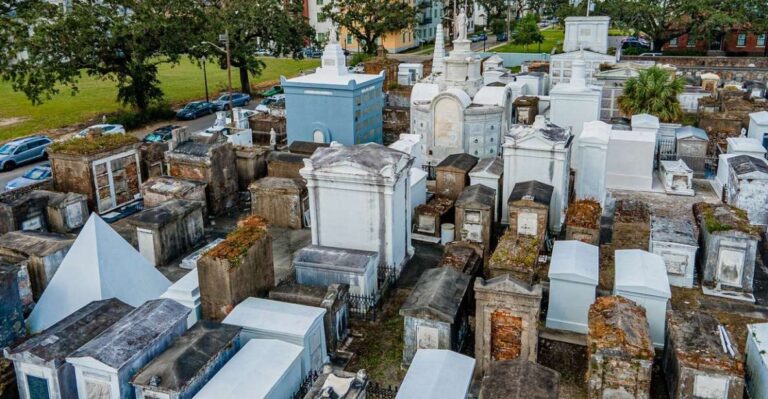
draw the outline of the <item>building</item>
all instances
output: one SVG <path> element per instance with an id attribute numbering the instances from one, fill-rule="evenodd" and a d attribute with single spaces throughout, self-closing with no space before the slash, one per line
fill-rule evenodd
<path id="1" fill-rule="evenodd" d="M 442 40 L 436 40 L 432 74 L 413 86 L 410 99 L 410 132 L 421 136 L 425 160 L 430 165 L 437 165 L 450 154 L 465 153 L 481 158 L 493 158 L 499 155 L 502 133 L 507 131 L 512 115 L 513 94 L 510 87 L 495 83 L 485 87 L 481 71 L 481 61 L 479 55 L 471 51 L 471 42 L 467 38 L 467 15 L 463 12 L 457 15 L 457 20 L 464 23 L 457 23 L 458 38 L 453 41 L 454 48 L 448 57 L 444 57 L 445 50 L 442 46 Z"/>
<path id="2" fill-rule="evenodd" d="M 560 83 L 568 83 L 573 75 L 573 62 L 576 57 L 581 57 L 585 63 L 585 78 L 587 84 L 594 84 L 597 80 L 596 76 L 602 64 L 616 64 L 616 57 L 607 54 L 608 46 L 608 31 L 610 23 L 610 17 L 604 16 L 579 17 L 573 16 L 565 19 L 565 36 L 563 44 L 564 53 L 552 55 L 550 59 L 550 67 L 549 72 L 552 88 Z"/>
<path id="3" fill-rule="evenodd" d="M 168 347 L 173 339 L 181 335 L 186 329 L 186 320 L 190 310 L 177 302 L 167 299 L 149 300 L 110 326 L 97 336 L 66 357 L 66 361 L 72 365 L 76 376 L 78 397 L 82 399 L 98 397 L 112 399 L 135 398 L 135 392 L 130 383 L 131 378 L 144 366 Z"/>
<path id="4" fill-rule="evenodd" d="M 29 231 L 13 231 L 0 236 L 0 257 L 8 261 L 24 262 L 30 277 L 33 299 L 38 300 L 58 269 L 74 241 L 68 236 L 58 234 Z"/>
<path id="5" fill-rule="evenodd" d="M 427 399 L 465 399 L 468 394 L 475 364 L 475 360 L 469 357 L 449 350 L 427 349 L 421 349 L 416 353 L 397 394 L 396 399 L 410 399 L 414 398 Z"/>
<path id="6" fill-rule="evenodd" d="M 451 267 L 440 267 L 426 270 L 419 279 L 414 289 L 400 309 L 399 314 L 404 317 L 404 335 L 403 364 L 408 366 L 419 350 L 428 349 L 442 349 L 460 351 L 464 344 L 469 330 L 468 317 L 471 310 L 469 306 L 469 288 L 471 277 Z"/>
<path id="7" fill-rule="evenodd" d="M 696 254 L 698 250 L 698 243 L 695 237 L 693 225 L 690 221 L 659 217 L 653 217 L 652 222 L 650 247 L 649 251 L 662 257 L 664 261 L 670 285 L 679 287 L 692 288 L 694 283 L 694 275 L 696 267 Z"/>
<path id="8" fill-rule="evenodd" d="M 478 373 L 487 373 L 495 362 L 516 359 L 535 362 L 537 358 L 540 307 L 542 296 L 542 285 L 529 285 L 509 275 L 503 275 L 489 280 L 477 279 L 474 284 L 474 293 L 476 302 L 475 323 L 475 355 Z"/>
<path id="9" fill-rule="evenodd" d="M 14 347 L 6 348 L 4 352 L 5 357 L 13 361 L 21 399 L 46 398 L 55 399 L 78 398 L 76 380 L 73 366 L 65 361 L 67 357 L 133 310 L 134 308 L 116 299 L 112 298 L 92 302 L 81 308 L 39 334 Z"/>
<path id="10" fill-rule="evenodd" d="M 587 347 L 589 363 L 587 377 L 588 399 L 611 397 L 646 399 L 650 397 L 652 367 L 654 355 L 654 351 L 644 309 L 630 300 L 615 296 L 599 297 L 589 309 L 589 328 L 587 336 Z"/>
<path id="11" fill-rule="evenodd" d="M 550 280 L 549 301 L 546 323 L 547 328 L 552 328 L 571 331 L 579 333 L 586 333 L 588 329 L 588 315 L 590 306 L 595 300 L 599 274 L 599 247 L 578 241 L 556 241 L 554 246 L 548 275 Z"/>
<path id="12" fill-rule="evenodd" d="M 271 234 L 265 220 L 255 215 L 240 221 L 237 228 L 227 235 L 226 239 L 202 255 L 197 264 L 197 268 L 202 308 L 202 317 L 207 320 L 221 321 L 241 302 L 252 296 L 266 296 L 268 292 L 275 284 Z"/>
<path id="13" fill-rule="evenodd" d="M 132 306 L 139 306 L 146 301 L 158 298 L 172 283 L 165 277 L 138 252 L 97 215 L 92 214 L 70 249 L 27 320 L 28 328 L 33 332 L 41 332 L 91 302 L 114 297 Z"/>
<path id="14" fill-rule="evenodd" d="M 650 332 L 654 348 L 664 348 L 667 304 L 671 297 L 670 285 L 668 280 L 666 266 L 662 257 L 642 250 L 615 250 L 615 278 L 613 294 L 628 298 L 644 308 L 650 328 Z"/>
<path id="15" fill-rule="evenodd" d="M 483 378 L 479 399 L 550 399 L 559 397 L 559 389 L 560 373 L 537 363 L 523 359 L 492 362 Z"/>
<path id="16" fill-rule="evenodd" d="M 310 159 L 306 159 L 301 174 L 307 181 L 307 187 L 310 194 L 309 203 L 313 245 L 378 252 L 380 265 L 395 268 L 398 273 L 413 253 L 410 241 L 411 232 L 410 227 L 411 222 L 409 170 L 413 160 L 405 153 L 373 143 L 352 146 L 335 146 L 317 149 Z M 356 215 L 352 219 L 347 215 Z"/>
<path id="17" fill-rule="evenodd" d="M 324 317 L 326 310 L 321 308 L 258 298 L 248 298 L 237 305 L 222 323 L 242 327 L 241 338 L 243 343 L 253 340 L 270 339 L 275 339 L 301 347 L 300 362 L 301 378 L 305 377 L 314 371 L 319 371 L 328 360 L 324 327 Z"/>
<path id="18" fill-rule="evenodd" d="M 297 140 L 324 143 L 335 141 L 345 145 L 351 145 L 372 142 L 381 143 L 383 136 L 383 111 L 384 101 L 382 87 L 384 78 L 382 74 L 376 75 L 351 73 L 347 70 L 345 55 L 333 31 L 323 53 L 322 65 L 315 73 L 288 79 L 281 77 L 281 84 L 284 89 L 286 98 L 286 119 L 289 144 Z"/>
<path id="19" fill-rule="evenodd" d="M 310 245 L 299 250 L 293 258 L 293 267 L 296 272 L 296 283 L 314 286 L 328 287 L 333 284 L 345 284 L 349 286 L 349 292 L 355 295 L 366 296 L 375 298 L 378 292 L 378 278 L 379 254 L 374 252 Z"/>
<path id="20" fill-rule="evenodd" d="M 137 399 L 165 398 L 170 399 L 191 399 L 235 354 L 240 348 L 239 338 L 240 328 L 223 324 L 203 321 L 188 330 L 182 335 L 174 339 L 167 348 L 139 371 L 130 382 L 135 388 Z"/>
<path id="21" fill-rule="evenodd" d="M 663 366 L 670 398 L 672 399 L 717 397 L 721 398 L 738 399 L 742 398 L 745 386 L 744 375 L 744 365 L 734 343 L 724 352 L 722 343 L 725 339 L 723 331 L 728 335 L 728 344 L 734 338 L 715 317 L 705 312 L 695 311 L 668 311 L 667 315 L 668 325 Z"/>
<path id="22" fill-rule="evenodd" d="M 572 136 L 569 129 L 557 126 L 539 115 L 533 125 L 515 125 L 511 127 L 503 145 L 504 171 L 503 198 L 508 199 L 517 182 L 536 181 L 552 186 L 553 190 L 548 219 L 549 227 L 553 232 L 559 232 L 565 219 L 565 212 L 568 202 L 570 167 L 570 152 L 572 144 Z M 508 212 L 506 201 L 503 201 L 503 219 Z M 508 221 L 502 219 L 502 224 Z"/>
<path id="23" fill-rule="evenodd" d="M 239 399 L 243 398 L 262 399 L 278 399 L 291 398 L 298 391 L 303 380 L 301 364 L 303 348 L 300 346 L 273 339 L 253 339 L 244 344 L 242 348 L 228 361 L 194 397 L 194 399 Z"/>
<path id="24" fill-rule="evenodd" d="M 611 130 L 608 147 L 605 182 L 606 188 L 639 191 L 651 191 L 653 182 L 653 167 L 657 140 L 656 133 L 650 129 L 637 127 L 633 122 L 631 131 L 621 130 Z M 638 117 L 641 115 L 634 115 L 633 120 Z"/>
<path id="25" fill-rule="evenodd" d="M 672 39 L 660 49 L 666 53 L 698 51 L 699 52 L 705 52 L 709 55 L 754 56 L 761 57 L 766 55 L 766 32 L 756 32 L 735 28 L 727 29 L 723 32 L 713 32 L 713 37 L 709 38 L 692 33 L 684 34 Z"/>

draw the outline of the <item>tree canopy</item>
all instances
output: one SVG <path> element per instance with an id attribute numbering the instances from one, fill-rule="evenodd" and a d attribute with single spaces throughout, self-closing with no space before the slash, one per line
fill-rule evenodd
<path id="1" fill-rule="evenodd" d="M 646 113 L 656 116 L 663 122 L 675 122 L 681 120 L 683 113 L 677 96 L 683 92 L 685 85 L 685 79 L 679 76 L 673 77 L 669 71 L 658 66 L 654 66 L 639 72 L 639 76 L 628 79 L 625 84 L 623 93 L 618 99 L 619 110 L 626 115 L 630 116 L 636 114 Z"/>
<path id="2" fill-rule="evenodd" d="M 516 23 L 511 39 L 516 44 L 525 46 L 526 50 L 530 44 L 537 43 L 541 43 L 544 41 L 544 37 L 539 28 L 538 25 L 535 14 L 528 14 Z"/>
<path id="3" fill-rule="evenodd" d="M 390 33 L 399 34 L 402 30 L 412 28 L 417 19 L 417 11 L 415 7 L 404 1 L 378 0 L 332 0 L 322 7 L 323 15 L 355 37 L 367 54 L 376 54 L 377 40 Z"/>

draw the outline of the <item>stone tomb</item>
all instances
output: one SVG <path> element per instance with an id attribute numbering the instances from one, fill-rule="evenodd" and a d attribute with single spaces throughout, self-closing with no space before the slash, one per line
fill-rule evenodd
<path id="1" fill-rule="evenodd" d="M 299 172 L 304 166 L 304 159 L 308 157 L 308 155 L 297 153 L 293 153 L 274 151 L 267 156 L 267 176 L 271 177 L 294 178 L 303 178 Z"/>
<path id="2" fill-rule="evenodd" d="M 158 176 L 149 179 L 141 185 L 141 190 L 144 201 L 144 206 L 148 208 L 154 207 L 171 200 L 176 199 L 180 199 L 190 201 L 196 201 L 203 204 L 204 214 L 207 215 L 206 195 L 205 192 L 207 184 L 201 181 L 179 179 L 166 176 Z"/>
<path id="3" fill-rule="evenodd" d="M 516 236 L 512 234 L 512 228 L 508 228 L 506 232 L 501 238 L 498 243 L 486 266 L 485 276 L 491 278 L 506 274 L 510 274 L 515 277 L 529 284 L 536 282 L 539 278 L 538 274 L 539 270 L 539 254 L 544 246 L 544 241 L 538 237 L 532 236 L 520 235 Z"/>
<path id="4" fill-rule="evenodd" d="M 71 233 L 83 226 L 88 215 L 88 207 L 86 198 L 83 194 L 73 193 L 64 193 L 42 190 L 35 190 L 18 196 L 9 194 L 0 197 L 0 234 L 18 230 L 31 231 L 48 231 L 58 233 Z"/>
<path id="5" fill-rule="evenodd" d="M 768 323 L 762 323 L 747 325 L 746 362 L 746 380 L 747 389 L 750 398 L 763 398 L 768 396 Z"/>
<path id="6" fill-rule="evenodd" d="M 354 250 L 339 248 L 310 245 L 299 250 L 293 259 L 293 265 L 296 275 L 296 281 L 301 284 L 326 287 L 332 284 L 349 284 L 349 291 L 353 294 L 363 296 L 375 297 L 378 292 L 378 276 L 379 256 L 377 252 Z"/>
<path id="7" fill-rule="evenodd" d="M 439 196 L 435 196 L 426 204 L 417 206 L 414 211 L 414 223 L 413 227 L 414 239 L 418 236 L 438 237 L 438 241 L 441 234 L 441 228 L 443 224 L 453 221 L 454 201 L 446 197 Z"/>
<path id="8" fill-rule="evenodd" d="M 25 263 L 28 271 L 34 300 L 37 301 L 55 274 L 74 241 L 71 237 L 57 234 L 36 232 L 15 231 L 0 236 L 0 256 L 6 260 L 17 260 Z"/>
<path id="9" fill-rule="evenodd" d="M 756 139 L 762 143 L 765 143 L 766 138 L 768 138 L 768 111 L 759 111 L 761 112 L 749 113 L 749 125 L 747 137 L 751 138 Z"/>
<path id="10" fill-rule="evenodd" d="M 676 140 L 676 152 L 679 157 L 706 157 L 709 144 L 709 137 L 703 129 L 691 126 L 683 126 L 675 130 Z"/>
<path id="11" fill-rule="evenodd" d="M 633 126 L 633 131 L 613 130 L 610 135 L 607 158 L 605 183 L 606 188 L 636 191 L 651 191 L 653 183 L 653 168 L 656 145 L 656 134 L 650 131 L 642 130 L 635 130 Z"/>
<path id="12" fill-rule="evenodd" d="M 766 147 L 764 147 L 762 142 L 756 139 L 745 137 L 729 137 L 726 139 L 727 147 L 727 154 L 748 155 L 760 159 L 766 159 Z"/>
<path id="13" fill-rule="evenodd" d="M 548 276 L 550 281 L 549 298 L 549 305 L 546 322 L 546 327 L 582 333 L 587 333 L 588 310 L 595 299 L 599 275 L 599 247 L 578 241 L 556 241 L 553 250 Z"/>
<path id="14" fill-rule="evenodd" d="M 498 157 L 480 159 L 475 167 L 469 172 L 470 180 L 470 185 L 476 185 L 480 184 L 495 190 L 495 209 L 494 207 L 495 223 L 501 219 L 502 205 L 503 161 Z"/>
<path id="15" fill-rule="evenodd" d="M 136 229 L 139 251 L 150 263 L 157 266 L 166 265 L 190 251 L 200 244 L 204 238 L 204 230 L 203 207 L 199 202 L 174 199 L 152 208 L 146 209 L 127 218 L 127 222 Z"/>
<path id="16" fill-rule="evenodd" d="M 698 311 L 671 311 L 667 312 L 668 328 L 663 365 L 670 399 L 697 398 L 712 398 L 741 399 L 744 391 L 744 365 L 733 341 L 731 345 L 732 355 L 723 350 L 719 320 L 707 313 Z M 727 333 L 730 341 L 734 339 L 733 334 Z"/>
<path id="17" fill-rule="evenodd" d="M 673 195 L 693 196 L 695 194 L 693 188 L 693 170 L 681 159 L 674 161 L 660 161 L 659 173 L 666 193 Z"/>
<path id="18" fill-rule="evenodd" d="M 453 154 L 445 158 L 436 168 L 436 194 L 455 200 L 458 198 L 461 193 L 469 184 L 470 179 L 469 174 L 478 162 L 478 158 L 467 154 Z"/>
<path id="19" fill-rule="evenodd" d="M 291 178 L 266 177 L 253 182 L 249 187 L 251 198 L 251 214 L 268 220 L 270 225 L 293 229 L 301 229 L 304 225 L 304 214 L 308 206 L 308 195 L 305 182 L 301 179 Z"/>
<path id="20" fill-rule="evenodd" d="M 588 199 L 574 201 L 569 207 L 566 216 L 566 229 L 565 240 L 575 240 L 594 245 L 600 245 L 600 240 L 601 218 L 602 210 L 600 205 L 597 201 Z"/>
<path id="21" fill-rule="evenodd" d="M 559 397 L 559 389 L 560 373 L 534 362 L 522 359 L 493 362 L 483 378 L 479 399 L 550 399 Z"/>
<path id="22" fill-rule="evenodd" d="M 615 250 L 615 278 L 613 294 L 622 296 L 632 300 L 645 308 L 653 345 L 657 348 L 664 348 L 664 343 L 667 305 L 671 295 L 670 285 L 668 280 L 666 266 L 662 257 L 642 250 Z"/>
<path id="23" fill-rule="evenodd" d="M 509 275 L 503 275 L 489 279 L 477 279 L 474 284 L 474 291 L 476 303 L 475 320 L 475 356 L 477 360 L 477 373 L 487 373 L 493 362 L 516 359 L 535 362 L 537 358 L 539 318 L 542 295 L 541 284 L 530 285 Z"/>
<path id="24" fill-rule="evenodd" d="M 768 162 L 764 159 L 746 155 L 738 155 L 727 158 L 728 177 L 724 192 L 725 202 L 746 211 L 750 222 L 754 225 L 768 226 L 768 210 L 765 205 L 768 201 Z"/>
<path id="25" fill-rule="evenodd" d="M 757 247 L 760 236 L 760 229 L 750 224 L 746 214 L 743 210 L 723 204 L 696 203 L 694 207 L 694 213 L 701 233 L 700 240 L 702 251 L 701 257 L 702 287 L 705 294 L 723 296 L 728 298 L 755 301 L 752 293 Z"/>
<path id="26" fill-rule="evenodd" d="M 455 239 L 461 241 L 468 241 L 480 244 L 484 249 L 484 259 L 489 254 L 492 243 L 493 230 L 495 217 L 494 211 L 495 205 L 495 197 L 496 191 L 483 185 L 474 185 L 468 187 L 461 192 L 455 204 L 456 235 Z"/>
<path id="27" fill-rule="evenodd" d="M 444 252 L 437 267 L 451 267 L 469 276 L 474 277 L 480 275 L 483 271 L 483 248 L 475 243 L 464 241 L 454 241 L 445 245 Z"/>
<path id="28" fill-rule="evenodd" d="M 574 186 L 575 194 L 577 199 L 591 199 L 597 201 L 600 205 L 604 205 L 606 194 L 606 167 L 608 147 L 612 130 L 612 126 L 601 121 L 584 122 L 578 144 L 578 156 L 574 160 L 577 171 Z"/>
<path id="29" fill-rule="evenodd" d="M 404 334 L 403 365 L 409 365 L 419 349 L 444 349 L 460 351 L 465 343 L 469 330 L 468 316 L 470 311 L 468 306 L 470 277 L 454 268 L 444 267 L 426 270 L 419 279 L 414 289 L 400 309 L 399 314 L 404 317 Z"/>
<path id="30" fill-rule="evenodd" d="M 159 298 L 165 298 L 172 299 L 192 310 L 188 316 L 187 323 L 187 327 L 190 328 L 198 322 L 202 316 L 202 310 L 199 283 L 199 278 L 197 270 L 191 270 L 178 280 L 172 284 Z"/>
<path id="31" fill-rule="evenodd" d="M 552 186 L 536 181 L 526 181 L 515 184 L 507 199 L 507 208 L 509 212 L 508 218 L 509 224 L 509 234 L 513 237 L 521 237 L 526 236 L 541 239 L 547 236 L 548 223 L 553 195 L 554 189 Z"/>
<path id="32" fill-rule="evenodd" d="M 693 224 L 688 220 L 654 217 L 652 221 L 652 231 L 649 251 L 663 257 L 670 285 L 679 287 L 692 288 L 694 283 L 694 275 L 696 263 L 696 254 L 698 250 L 698 244 L 694 234 Z"/>
<path id="33" fill-rule="evenodd" d="M 649 399 L 650 395 L 652 367 L 654 352 L 644 309 L 630 300 L 615 296 L 598 298 L 589 309 L 589 332 L 587 336 L 587 346 L 589 361 L 589 368 L 587 374 L 588 399 L 619 398 Z"/>

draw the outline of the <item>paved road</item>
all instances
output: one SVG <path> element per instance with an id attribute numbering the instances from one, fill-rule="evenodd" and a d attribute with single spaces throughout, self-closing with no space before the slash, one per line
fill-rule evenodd
<path id="1" fill-rule="evenodd" d="M 31 169 L 35 166 L 43 164 L 48 161 L 39 161 L 32 163 L 23 165 L 11 171 L 0 172 L 0 192 L 4 190 L 6 184 L 15 178 L 21 176 Z M 177 125 L 186 126 L 192 132 L 200 131 L 212 126 L 216 118 L 214 113 L 214 115 L 205 116 L 191 121 L 176 121 L 170 122 Z M 165 122 L 153 125 L 149 127 L 129 132 L 139 138 L 143 138 L 146 134 L 155 128 L 169 123 Z M 258 103 L 257 101 L 253 101 L 247 108 L 253 109 Z"/>

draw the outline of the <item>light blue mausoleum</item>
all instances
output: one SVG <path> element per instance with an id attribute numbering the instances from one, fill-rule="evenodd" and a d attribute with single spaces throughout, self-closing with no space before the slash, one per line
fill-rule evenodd
<path id="1" fill-rule="evenodd" d="M 290 79 L 281 76 L 281 83 L 285 91 L 287 133 L 288 143 L 295 141 L 323 142 L 328 143 L 335 141 L 345 145 L 351 145 L 371 142 L 382 143 L 383 135 L 383 113 L 384 99 L 382 89 L 384 78 L 383 73 L 377 75 L 351 73 L 347 70 L 345 56 L 334 35 L 331 33 L 331 40 L 324 50 L 321 67 L 314 73 Z"/>

